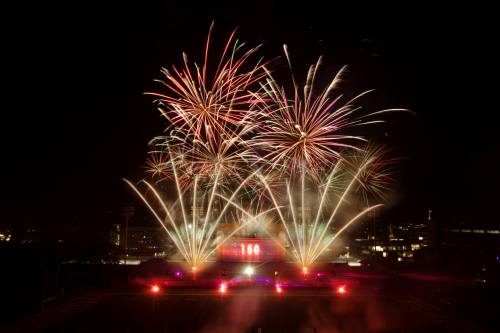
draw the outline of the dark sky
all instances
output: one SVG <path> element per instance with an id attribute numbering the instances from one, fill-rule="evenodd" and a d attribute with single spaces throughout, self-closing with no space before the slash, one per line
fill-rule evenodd
<path id="1" fill-rule="evenodd" d="M 155 89 L 153 79 L 160 78 L 160 67 L 181 62 L 181 52 L 186 51 L 192 58 L 199 59 L 210 22 L 215 19 L 214 39 L 220 46 L 233 28 L 239 26 L 239 37 L 251 45 L 264 42 L 263 54 L 269 59 L 281 55 L 281 44 L 289 43 L 298 73 L 303 72 L 321 54 L 325 54 L 325 71 L 334 71 L 347 62 L 350 66 L 345 88 L 357 91 L 376 87 L 378 91 L 368 103 L 374 107 L 405 107 L 417 112 L 415 117 L 398 117 L 384 130 L 406 159 L 401 168 L 398 206 L 393 209 L 403 216 L 424 216 L 428 206 L 442 217 L 466 217 L 477 223 L 497 223 L 499 152 L 497 105 L 490 101 L 495 89 L 489 79 L 494 78 L 493 21 L 486 8 L 435 6 L 423 2 L 388 4 L 378 2 L 334 1 L 308 1 L 293 6 L 290 1 L 259 1 L 246 5 L 239 2 L 214 2 L 172 1 L 125 4 L 121 2 L 104 4 L 85 1 L 74 1 L 65 5 L 30 4 L 23 3 L 14 8 L 4 8 L 2 24 L 2 78 L 4 83 L 2 103 L 1 224 L 11 224 L 27 220 L 41 224 L 64 223 L 100 223 L 104 215 L 115 215 L 119 207 L 127 203 L 137 203 L 120 178 L 141 179 L 149 139 L 161 132 L 165 125 L 145 92 Z M 285 67 L 277 63 L 276 71 Z"/>

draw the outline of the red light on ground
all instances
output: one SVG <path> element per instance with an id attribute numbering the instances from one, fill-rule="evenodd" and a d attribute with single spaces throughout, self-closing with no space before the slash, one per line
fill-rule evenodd
<path id="1" fill-rule="evenodd" d="M 346 287 L 344 286 L 339 286 L 337 289 L 337 293 L 341 294 L 345 294 L 347 291 Z"/>
<path id="2" fill-rule="evenodd" d="M 150 291 L 154 294 L 158 294 L 160 291 L 160 287 L 157 285 L 152 285 L 150 289 Z"/>
<path id="3" fill-rule="evenodd" d="M 282 286 L 276 285 L 276 291 L 279 295 L 280 294 L 284 291 L 283 290 L 281 287 Z"/>
<path id="4" fill-rule="evenodd" d="M 225 294 L 227 291 L 227 285 L 225 283 L 221 283 L 219 286 L 219 291 L 221 294 Z"/>

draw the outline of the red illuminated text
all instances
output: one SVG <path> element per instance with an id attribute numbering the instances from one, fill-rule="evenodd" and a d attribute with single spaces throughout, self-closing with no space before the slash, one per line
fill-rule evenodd
<path id="1" fill-rule="evenodd" d="M 259 244 L 255 244 L 250 243 L 246 244 L 241 244 L 241 255 L 259 255 L 260 253 L 260 248 Z"/>

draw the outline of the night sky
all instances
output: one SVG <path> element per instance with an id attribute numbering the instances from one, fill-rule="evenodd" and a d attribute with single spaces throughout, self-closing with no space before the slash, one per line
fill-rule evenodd
<path id="1" fill-rule="evenodd" d="M 130 5 L 119 2 L 105 5 L 86 1 L 75 1 L 64 6 L 19 4 L 16 8 L 4 8 L 2 24 L 2 78 L 4 82 L 2 104 L 1 223 L 11 225 L 28 221 L 41 225 L 81 223 L 105 223 L 125 204 L 139 204 L 122 181 L 122 177 L 139 180 L 143 175 L 148 140 L 161 132 L 165 124 L 152 104 L 152 98 L 142 93 L 159 88 L 152 80 L 161 78 L 160 67 L 181 63 L 181 51 L 187 52 L 191 59 L 200 59 L 210 21 L 215 20 L 214 43 L 220 47 L 234 27 L 239 26 L 239 37 L 250 45 L 264 43 L 263 54 L 269 59 L 282 55 L 281 44 L 289 43 L 296 71 L 302 74 L 322 53 L 325 57 L 324 71 L 336 72 L 344 63 L 350 66 L 344 89 L 354 92 L 372 88 L 378 89 L 365 103 L 371 108 L 407 107 L 417 114 L 391 117 L 391 124 L 379 130 L 405 159 L 399 171 L 398 201 L 392 213 L 405 218 L 423 218 L 428 207 L 444 220 L 465 219 L 480 225 L 500 223 L 497 212 L 500 162 L 497 118 L 498 106 L 490 100 L 496 95 L 493 68 L 493 22 L 486 8 L 477 9 L 427 5 L 422 2 L 382 5 L 378 2 L 326 1 L 306 1 L 300 5 L 291 5 L 291 1 L 257 1 L 250 5 L 228 2 L 167 1 L 147 4 L 139 2 Z M 287 66 L 278 60 L 272 69 L 283 73 Z"/>

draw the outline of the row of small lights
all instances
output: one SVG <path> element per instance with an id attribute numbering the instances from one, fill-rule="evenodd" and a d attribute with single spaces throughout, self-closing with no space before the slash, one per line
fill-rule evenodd
<path id="1" fill-rule="evenodd" d="M 345 285 L 342 285 L 337 287 L 336 292 L 339 294 L 343 294 L 347 293 L 347 290 Z M 221 283 L 219 286 L 219 291 L 221 294 L 225 294 L 227 291 L 227 284 L 225 283 Z M 284 290 L 283 291 L 283 287 L 279 284 L 276 284 L 275 286 L 275 290 L 278 294 L 282 294 Z"/>
<path id="2" fill-rule="evenodd" d="M 227 290 L 227 284 L 223 282 L 219 285 L 218 289 L 220 294 L 226 294 Z M 155 294 L 159 294 L 161 290 L 161 288 L 156 284 L 152 285 L 150 289 L 151 293 Z M 345 294 L 347 291 L 346 287 L 343 284 L 342 286 L 338 286 L 336 290 L 338 294 Z M 283 289 L 281 285 L 276 283 L 275 288 L 276 292 L 279 294 L 283 293 Z"/>
<path id="3" fill-rule="evenodd" d="M 255 272 L 255 271 L 254 267 L 250 266 L 246 266 L 244 270 L 244 274 L 248 276 L 249 280 Z M 224 281 L 218 285 L 218 290 L 220 294 L 225 294 L 227 291 L 227 285 Z M 150 289 L 151 293 L 155 294 L 159 294 L 161 290 L 159 286 L 160 285 L 155 284 L 153 285 L 152 285 Z M 338 286 L 336 290 L 338 294 L 345 294 L 347 291 L 345 284 L 340 286 Z M 276 283 L 275 288 L 276 292 L 279 294 L 283 293 L 283 289 L 281 285 Z M 307 267 L 303 267 L 302 271 L 304 275 L 308 274 L 308 269 Z M 196 271 L 196 267 L 193 267 L 193 271 Z"/>

